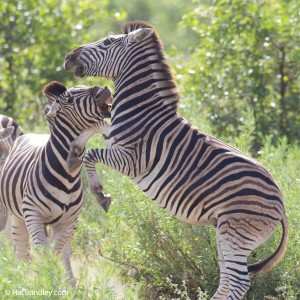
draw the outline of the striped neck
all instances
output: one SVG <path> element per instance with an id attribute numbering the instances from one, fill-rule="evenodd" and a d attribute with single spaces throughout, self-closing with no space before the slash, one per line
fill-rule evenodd
<path id="1" fill-rule="evenodd" d="M 67 168 L 67 161 L 68 155 L 70 151 L 70 146 L 73 141 L 79 136 L 82 130 L 74 125 L 70 120 L 61 118 L 56 119 L 53 127 L 51 133 L 49 140 L 45 147 L 44 151 L 51 157 L 51 163 L 52 167 L 57 166 L 57 172 L 63 172 L 68 179 L 76 177 L 80 175 L 81 166 L 78 167 L 77 172 L 72 173 L 72 176 L 66 172 Z"/>
<path id="2" fill-rule="evenodd" d="M 130 61 L 119 76 L 113 79 L 115 87 L 115 90 L 113 104 L 113 113 L 112 120 L 119 109 L 117 108 L 122 106 L 122 111 L 127 108 L 134 107 L 152 106 L 160 105 L 162 110 L 168 110 L 173 109 L 176 113 L 179 95 L 176 84 L 171 73 L 170 68 L 165 59 L 162 50 L 154 43 L 149 42 L 128 55 L 128 61 Z"/>

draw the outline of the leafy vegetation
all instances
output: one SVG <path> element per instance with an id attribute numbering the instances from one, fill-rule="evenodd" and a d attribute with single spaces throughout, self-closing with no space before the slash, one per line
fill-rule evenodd
<path id="1" fill-rule="evenodd" d="M 1 19 L 0 28 L 0 89 L 1 93 L 0 100 L 1 111 L 7 114 L 11 114 L 22 123 L 31 120 L 35 123 L 42 119 L 41 114 L 37 113 L 42 111 L 44 104 L 41 98 L 41 87 L 53 79 L 67 83 L 74 77 L 63 69 L 63 58 L 68 51 L 76 46 L 91 40 L 92 27 L 96 22 L 107 24 L 108 20 L 115 17 L 114 13 L 106 10 L 106 1 L 76 0 L 61 1 L 55 0 L 46 2 L 39 0 L 35 1 L 23 0 L 25 1 L 14 0 L 0 2 L 0 15 Z"/>
<path id="2" fill-rule="evenodd" d="M 225 0 L 223 1 L 197 1 L 198 7 L 184 16 L 181 24 L 194 30 L 198 35 L 198 45 L 194 47 L 187 74 L 184 78 L 185 93 L 194 95 L 200 111 L 206 108 L 214 125 L 214 130 L 228 137 L 236 134 L 236 127 L 243 122 L 243 114 L 249 107 L 253 111 L 255 120 L 255 134 L 256 140 L 253 146 L 258 150 L 265 135 L 272 136 L 273 142 L 286 135 L 290 143 L 299 139 L 300 116 L 299 112 L 300 88 L 300 47 L 300 1 L 264 0 L 255 1 L 241 0 Z"/>
<path id="3" fill-rule="evenodd" d="M 0 28 L 0 112 L 15 117 L 26 131 L 45 132 L 46 128 L 41 117 L 43 102 L 40 91 L 44 83 L 53 80 L 59 80 L 70 86 L 78 84 L 104 84 L 103 80 L 92 78 L 77 79 L 62 69 L 63 57 L 68 51 L 78 45 L 98 38 L 110 31 L 118 33 L 121 20 L 143 19 L 155 25 L 163 40 L 183 97 L 180 103 L 180 113 L 195 126 L 228 142 L 250 155 L 254 155 L 273 175 L 283 194 L 290 227 L 289 247 L 283 261 L 270 272 L 254 278 L 246 299 L 261 299 L 296 300 L 300 298 L 300 238 L 299 197 L 300 191 L 299 104 L 299 29 L 300 7 L 298 1 L 270 0 L 248 1 L 197 1 L 192 4 L 188 1 L 162 0 L 158 8 L 151 0 L 137 1 L 114 0 L 48 1 L 46 5 L 40 1 L 14 0 L 0 2 L 1 23 Z M 98 170 L 106 192 L 111 194 L 113 203 L 108 214 L 103 213 L 88 189 L 84 171 L 82 175 L 85 185 L 85 200 L 73 244 L 72 264 L 78 281 L 78 290 L 72 290 L 59 260 L 51 251 L 33 252 L 34 259 L 30 263 L 18 262 L 9 243 L 1 234 L 0 239 L 0 299 L 20 299 L 15 291 L 66 291 L 65 295 L 55 295 L 52 299 L 161 299 L 209 299 L 217 287 L 219 279 L 214 228 L 181 223 L 156 206 L 127 178 L 101 165 Z M 281 234 L 279 228 L 275 235 L 248 258 L 251 263 L 269 255 L 278 246 Z M 87 147 L 103 147 L 103 141 L 98 137 L 93 137 Z M 174 27 L 184 13 L 180 29 Z M 22 299 L 33 299 L 31 295 L 23 295 Z"/>

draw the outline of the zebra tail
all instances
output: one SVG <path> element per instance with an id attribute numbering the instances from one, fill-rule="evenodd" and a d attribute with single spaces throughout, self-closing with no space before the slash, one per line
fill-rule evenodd
<path id="1" fill-rule="evenodd" d="M 251 276 L 255 275 L 261 272 L 266 272 L 272 269 L 283 257 L 286 251 L 287 247 L 288 240 L 289 226 L 287 218 L 285 211 L 283 217 L 281 221 L 283 231 L 281 241 L 279 246 L 273 254 L 259 262 L 248 266 L 248 271 L 250 275 Z"/>

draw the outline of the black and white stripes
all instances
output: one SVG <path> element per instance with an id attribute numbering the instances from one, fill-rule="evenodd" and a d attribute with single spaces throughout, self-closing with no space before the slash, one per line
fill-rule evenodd
<path id="1" fill-rule="evenodd" d="M 67 69 L 73 68 L 77 76 L 99 76 L 114 79 L 115 91 L 112 107 L 112 122 L 109 137 L 109 149 L 94 149 L 87 152 L 85 159 L 90 185 L 94 190 L 99 184 L 94 163 L 102 162 L 130 177 L 144 192 L 160 206 L 181 220 L 190 223 L 212 225 L 216 227 L 221 275 L 219 288 L 212 299 L 242 299 L 250 286 L 249 271 L 253 273 L 269 270 L 283 257 L 287 246 L 288 225 L 281 194 L 272 177 L 263 166 L 226 144 L 196 129 L 177 113 L 177 106 L 179 95 L 168 65 L 165 60 L 161 44 L 157 35 L 150 25 L 140 22 L 125 24 L 122 35 L 108 37 L 96 42 L 81 46 L 66 56 L 65 65 Z M 281 243 L 275 253 L 261 263 L 247 266 L 247 256 L 273 234 L 280 222 L 283 226 L 283 234 Z"/>

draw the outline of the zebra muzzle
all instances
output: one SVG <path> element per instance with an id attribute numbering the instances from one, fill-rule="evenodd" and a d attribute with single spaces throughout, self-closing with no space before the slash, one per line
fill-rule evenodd
<path id="1" fill-rule="evenodd" d="M 110 90 L 109 88 L 105 86 L 104 88 L 98 90 L 98 91 L 95 96 L 95 99 L 98 104 L 101 105 L 110 103 L 112 99 L 112 95 Z"/>
<path id="2" fill-rule="evenodd" d="M 56 116 L 60 109 L 60 104 L 56 102 L 54 102 L 50 107 L 47 113 L 46 112 L 46 117 L 56 117 Z"/>

